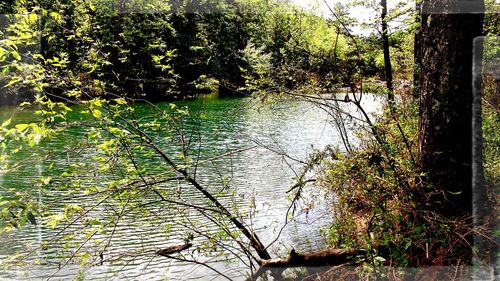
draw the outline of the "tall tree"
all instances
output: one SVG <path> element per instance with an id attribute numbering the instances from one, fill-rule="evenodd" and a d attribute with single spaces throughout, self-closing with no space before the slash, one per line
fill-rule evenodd
<path id="1" fill-rule="evenodd" d="M 416 26 L 414 34 L 414 52 L 413 57 L 414 61 L 413 68 L 413 84 L 414 88 L 413 93 L 413 98 L 418 99 L 420 91 L 419 90 L 419 82 L 421 64 L 420 53 L 421 49 L 420 44 L 421 36 L 422 38 L 421 31 L 421 0 L 415 0 L 415 26 Z"/>
<path id="2" fill-rule="evenodd" d="M 471 212 L 472 202 L 472 102 L 473 95 L 472 76 L 473 39 L 482 34 L 483 14 L 479 13 L 470 13 L 458 6 L 460 1 L 446 0 L 423 0 L 422 5 L 420 48 L 419 52 L 421 63 L 419 82 L 420 106 L 419 135 L 419 152 L 418 165 L 421 171 L 427 174 L 428 181 L 445 200 L 442 210 L 444 214 L 451 216 Z"/>
<path id="3" fill-rule="evenodd" d="M 380 5 L 382 10 L 381 15 L 382 38 L 383 44 L 383 51 L 384 57 L 385 73 L 386 85 L 389 92 L 388 97 L 391 102 L 394 100 L 392 71 L 392 67 L 390 58 L 389 41 L 388 27 L 387 18 L 388 9 L 387 8 L 387 0 L 381 0 Z"/>

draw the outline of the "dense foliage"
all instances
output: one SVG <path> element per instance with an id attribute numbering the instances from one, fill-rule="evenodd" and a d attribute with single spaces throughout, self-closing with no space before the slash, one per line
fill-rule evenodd
<path id="1" fill-rule="evenodd" d="M 254 89 L 252 85 L 269 83 L 271 88 L 276 87 L 294 88 L 305 83 L 320 83 L 323 87 L 345 86 L 360 77 L 382 78 L 383 70 L 379 40 L 374 36 L 356 39 L 339 27 L 338 20 L 328 20 L 285 2 L 249 1 L 202 1 L 195 8 L 174 1 L 168 4 L 154 3 L 148 6 L 132 1 L 125 7 L 116 7 L 105 1 L 28 1 L 14 1 L 9 5 L 5 3 L 2 9 L 5 13 L 30 14 L 37 15 L 36 22 L 24 28 L 36 28 L 41 35 L 39 42 L 35 42 L 43 59 L 59 61 L 51 66 L 70 80 L 78 80 L 91 89 L 91 95 L 106 95 L 126 92 L 129 97 L 148 95 L 148 99 L 160 100 L 170 97 L 188 96 L 218 87 L 232 94 L 240 92 L 251 93 Z M 398 78 L 406 80 L 412 67 L 410 57 L 411 37 L 407 31 L 391 34 Z M 52 82 L 48 82 L 47 92 L 59 93 L 61 89 Z M 341 15 L 346 16 L 345 8 L 335 7 Z M 160 12 L 175 8 L 179 13 Z M 258 81 L 266 76 L 273 81 Z"/>

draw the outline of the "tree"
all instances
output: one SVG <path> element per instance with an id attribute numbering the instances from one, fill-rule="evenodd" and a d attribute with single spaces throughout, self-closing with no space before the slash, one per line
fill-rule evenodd
<path id="1" fill-rule="evenodd" d="M 468 11 L 460 10 L 455 1 L 422 1 L 422 11 L 440 11 L 444 8 L 444 13 L 421 14 L 421 27 L 419 39 L 421 67 L 418 81 L 420 98 L 419 143 L 419 156 L 417 162 L 419 169 L 426 174 L 429 182 L 440 196 L 436 201 L 445 199 L 446 203 L 440 206 L 444 214 L 450 215 L 467 214 L 471 212 L 472 180 L 472 136 L 472 71 L 473 39 L 482 34 L 483 14 L 464 14 Z M 451 13 L 456 10 L 460 13 Z"/>
<path id="2" fill-rule="evenodd" d="M 384 59 L 385 71 L 385 75 L 386 83 L 388 91 L 388 97 L 391 102 L 394 100 L 393 86 L 392 75 L 392 69 L 390 57 L 389 46 L 389 40 L 387 18 L 387 0 L 382 0 L 380 4 L 382 10 L 381 15 L 382 36 L 383 46 Z"/>

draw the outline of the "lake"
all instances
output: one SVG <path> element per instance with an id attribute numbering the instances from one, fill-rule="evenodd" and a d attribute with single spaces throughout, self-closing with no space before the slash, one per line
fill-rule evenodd
<path id="1" fill-rule="evenodd" d="M 328 206 L 329 198 L 321 188 L 312 186 L 307 188 L 297 214 L 291 222 L 285 225 L 291 197 L 286 192 L 294 183 L 295 172 L 300 171 L 301 164 L 294 160 L 305 160 L 309 154 L 328 145 L 342 149 L 342 142 L 329 115 L 324 111 L 309 103 L 287 101 L 264 105 L 254 98 L 219 98 L 210 95 L 193 100 L 176 103 L 178 107 L 185 107 L 201 116 L 196 125 L 186 125 L 186 130 L 196 143 L 195 147 L 201 162 L 197 172 L 197 179 L 215 193 L 219 189 L 222 178 L 229 184 L 230 191 L 219 198 L 227 207 L 237 203 L 240 212 L 250 214 L 245 219 L 245 223 L 253 228 L 266 246 L 272 243 L 269 249 L 275 258 L 277 250 L 284 255 L 293 248 L 299 251 L 308 251 L 320 249 L 325 246 L 325 238 L 320 235 L 320 229 L 332 222 Z M 213 271 L 201 265 L 184 263 L 153 255 L 155 251 L 167 246 L 181 243 L 186 234 L 186 226 L 178 223 L 183 216 L 197 222 L 200 230 L 215 233 L 219 230 L 200 213 L 184 211 L 175 213 L 160 204 L 152 204 L 148 217 L 135 214 L 125 215 L 117 224 L 102 232 L 113 233 L 112 240 L 103 255 L 108 261 L 88 269 L 84 272 L 86 279 L 103 280 L 202 280 L 220 279 Z M 70 194 L 62 189 L 44 190 L 39 185 L 40 178 L 50 173 L 63 171 L 65 166 L 84 161 L 92 161 L 92 155 L 68 150 L 71 146 L 80 141 L 83 136 L 79 130 L 69 130 L 63 137 L 53 138 L 43 143 L 33 152 L 22 151 L 16 154 L 9 161 L 20 164 L 16 171 L 6 173 L 0 172 L 0 197 L 7 189 L 28 190 L 37 195 L 35 199 L 44 204 L 53 212 L 58 213 L 65 202 L 87 206 L 95 204 L 95 198 L 76 193 Z M 0 260 L 5 260 L 8 256 L 33 249 L 33 259 L 40 259 L 40 264 L 26 268 L 22 266 L 0 270 L 0 277 L 6 280 L 46 279 L 55 280 L 65 280 L 73 278 L 78 272 L 79 266 L 71 262 L 61 268 L 57 258 L 57 250 L 64 249 L 64 245 L 53 245 L 45 249 L 37 249 L 61 229 L 52 229 L 40 223 L 35 226 L 31 225 L 3 236 L 0 245 Z M 207 262 L 216 269 L 235 280 L 242 280 L 249 271 L 243 261 L 233 256 L 228 258 L 215 248 L 210 256 L 202 256 L 192 251 L 191 255 Z M 33 117 L 33 111 L 18 111 L 13 108 L 3 107 L 0 112 L 0 123 L 12 117 L 15 122 L 29 122 Z M 203 197 L 179 183 L 167 183 L 165 189 L 182 189 L 182 199 L 191 202 L 203 202 Z M 380 111 L 380 102 L 375 95 L 365 95 L 363 103 L 369 113 Z M 136 114 L 146 119 L 151 115 L 151 107 L 145 104 L 136 104 L 135 108 Z M 98 217 L 115 211 L 111 207 L 102 206 L 88 215 Z M 109 180 L 106 176 L 93 178 L 89 176 L 86 181 L 99 186 Z M 145 157 L 139 161 L 152 163 L 161 172 L 162 166 L 158 160 Z M 167 142 L 162 143 L 162 135 L 154 139 L 166 152 L 170 149 Z M 67 230 L 77 232 L 82 226 L 77 223 Z M 192 244 L 202 243 L 203 238 L 196 234 Z M 353 105 L 347 106 L 343 110 L 356 114 Z M 154 106 L 169 108 L 170 103 L 160 103 Z M 49 154 L 43 157 L 36 150 Z"/>

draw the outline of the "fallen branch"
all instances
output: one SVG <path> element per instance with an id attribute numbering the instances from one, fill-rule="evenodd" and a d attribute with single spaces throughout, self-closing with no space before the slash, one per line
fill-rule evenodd
<path id="1" fill-rule="evenodd" d="M 298 253 L 294 250 L 291 251 L 288 258 L 284 259 L 279 259 L 257 260 L 260 266 L 259 270 L 246 280 L 256 280 L 268 270 L 275 274 L 279 271 L 280 273 L 286 269 L 291 267 L 314 266 L 335 266 L 354 263 L 357 258 L 366 254 L 366 250 L 362 250 L 351 248 L 345 249 L 327 249 L 305 254 Z"/>
<path id="2" fill-rule="evenodd" d="M 156 253 L 157 255 L 166 257 L 170 257 L 171 254 L 177 253 L 187 249 L 193 246 L 193 244 L 191 243 L 186 243 L 186 244 L 171 246 L 168 247 L 164 249 L 158 250 Z"/>
<path id="3" fill-rule="evenodd" d="M 293 249 L 290 253 L 289 257 L 286 259 L 280 259 L 260 260 L 258 261 L 261 267 L 282 267 L 305 266 L 313 266 L 334 265 L 338 265 L 346 263 L 351 262 L 359 255 L 363 254 L 367 251 L 358 250 L 353 248 L 349 248 L 347 249 L 326 249 L 306 254 L 301 254 L 294 251 Z"/>

